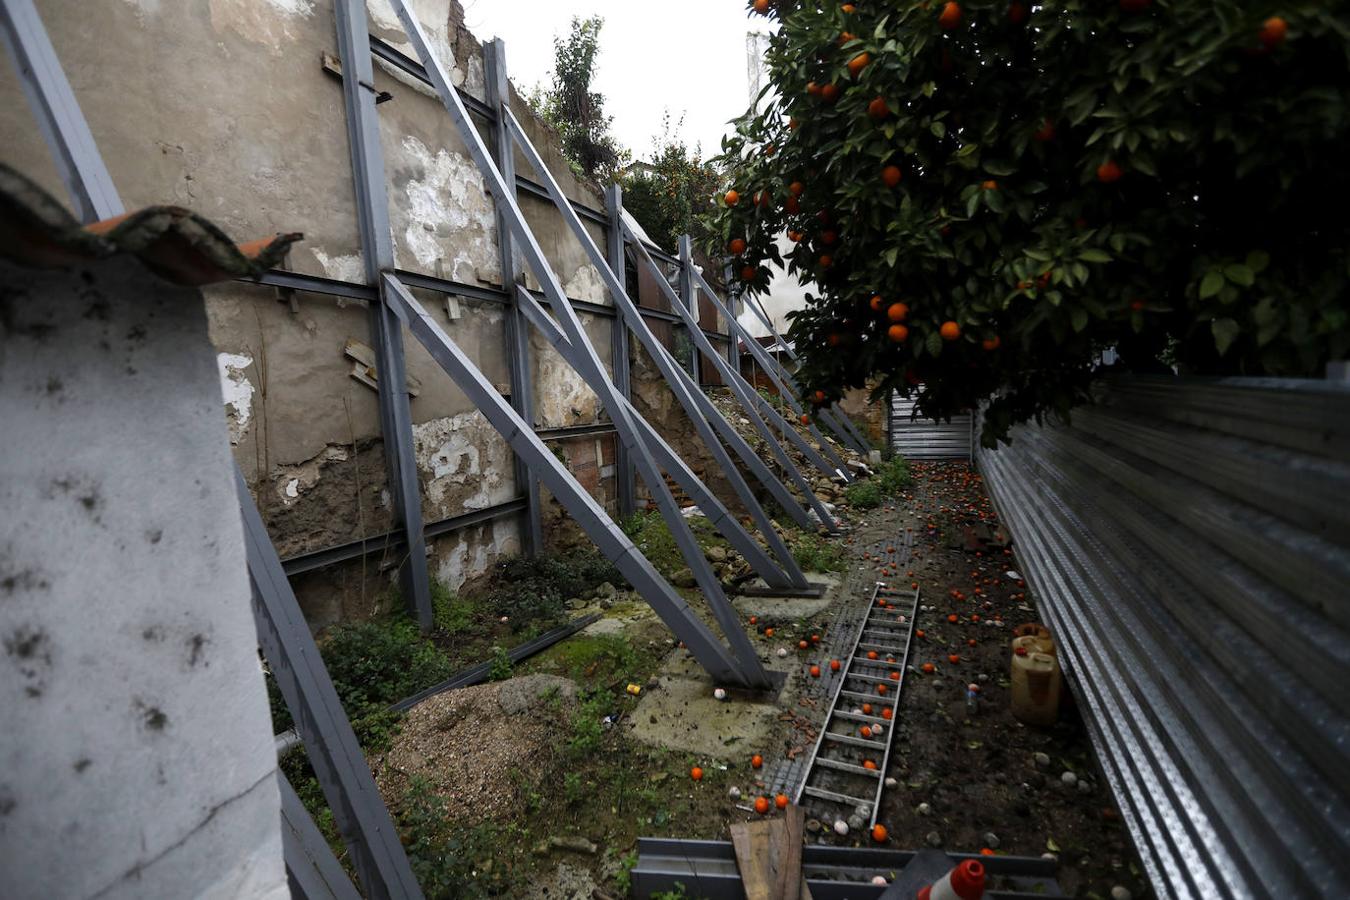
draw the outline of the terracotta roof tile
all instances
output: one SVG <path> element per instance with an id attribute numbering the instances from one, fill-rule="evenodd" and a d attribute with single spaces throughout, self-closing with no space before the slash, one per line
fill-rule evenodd
<path id="1" fill-rule="evenodd" d="M 135 254 L 145 266 L 173 283 L 198 286 L 239 277 L 256 276 L 280 262 L 290 245 L 303 237 L 298 233 L 279 234 L 260 240 L 236 245 L 212 222 L 180 206 L 153 206 L 84 226 L 42 188 L 22 174 L 0 162 L 0 255 L 26 266 L 41 268 L 67 267 L 123 253 Z"/>

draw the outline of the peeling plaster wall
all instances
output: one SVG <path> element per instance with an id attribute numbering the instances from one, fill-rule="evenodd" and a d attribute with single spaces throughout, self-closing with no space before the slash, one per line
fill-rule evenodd
<path id="1" fill-rule="evenodd" d="M 36 0 L 38 8 L 115 183 L 129 208 L 170 202 L 200 211 L 241 241 L 280 231 L 304 231 L 286 266 L 298 272 L 364 283 L 341 83 L 321 67 L 322 54 L 336 54 L 333 0 L 105 0 Z M 375 391 L 351 378 L 353 362 L 342 354 L 348 340 L 373 345 L 364 302 L 227 283 L 206 290 L 211 337 L 216 349 L 229 439 L 282 556 L 306 553 L 392 528 Z M 447 115 L 429 88 L 376 60 L 376 87 L 394 96 L 378 110 L 396 262 L 405 269 L 473 284 L 499 285 L 501 277 L 493 203 Z M 510 455 L 447 376 L 406 333 L 407 370 L 422 386 L 410 405 L 419 436 L 418 458 L 424 514 L 430 522 L 514 496 Z M 503 306 L 459 299 L 457 311 L 448 310 L 441 294 L 417 294 L 495 385 L 509 383 Z M 598 275 L 552 205 L 523 194 L 519 204 L 569 296 L 596 303 L 611 303 Z M 531 336 L 538 428 L 590 424 L 605 417 L 583 380 Z M 9 64 L 0 65 L 1 160 L 36 178 L 58 197 L 65 194 Z M 455 0 L 412 0 L 414 10 L 456 83 L 481 100 L 485 97 L 482 47 L 463 27 L 463 11 Z M 374 608 L 370 593 L 388 580 L 380 559 L 367 558 L 326 579 L 310 574 L 294 580 L 308 611 Z M 500 521 L 473 537 L 454 534 L 433 541 L 434 570 L 458 580 L 519 547 L 515 521 Z M 573 176 L 550 130 L 513 89 L 510 104 L 569 198 L 603 209 L 600 192 Z M 368 0 L 371 32 L 410 51 L 387 0 Z M 582 316 L 608 370 L 610 321 Z M 613 479 L 599 478 L 596 496 L 612 495 Z M 604 230 L 587 222 L 592 239 L 604 248 Z M 323 590 L 358 593 L 324 601 Z M 522 156 L 517 153 L 517 171 L 534 177 Z"/>

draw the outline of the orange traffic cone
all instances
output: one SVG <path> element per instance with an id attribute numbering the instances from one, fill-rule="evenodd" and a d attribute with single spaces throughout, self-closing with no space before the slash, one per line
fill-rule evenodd
<path id="1" fill-rule="evenodd" d="M 967 860 L 958 865 L 940 880 L 932 885 L 923 888 L 918 892 L 917 900 L 979 900 L 984 893 L 985 879 L 985 868 L 976 860 Z"/>

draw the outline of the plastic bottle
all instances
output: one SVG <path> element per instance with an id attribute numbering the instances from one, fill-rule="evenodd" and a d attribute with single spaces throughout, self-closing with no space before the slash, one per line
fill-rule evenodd
<path id="1" fill-rule="evenodd" d="M 1012 639 L 1011 692 L 1012 711 L 1015 717 L 1026 724 L 1041 725 L 1052 725 L 1057 719 L 1062 687 L 1062 677 L 1053 640 L 1044 626 L 1020 626 L 1016 631 L 1021 635 Z"/>

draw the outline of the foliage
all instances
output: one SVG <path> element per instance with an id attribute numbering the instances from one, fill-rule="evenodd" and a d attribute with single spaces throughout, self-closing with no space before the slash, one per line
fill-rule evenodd
<path id="1" fill-rule="evenodd" d="M 791 550 L 794 558 L 803 571 L 828 572 L 842 571 L 844 564 L 844 555 L 840 546 L 815 534 L 801 533 L 791 544 Z"/>
<path id="2" fill-rule="evenodd" d="M 1101 350 L 1115 347 L 1128 371 L 1162 371 L 1164 357 L 1187 373 L 1320 376 L 1324 362 L 1350 354 L 1350 169 L 1342 161 L 1350 136 L 1345 90 L 1350 52 L 1350 5 L 1342 3 L 1145 0 L 1045 2 L 970 0 L 961 3 L 861 2 L 855 6 L 778 0 L 768 11 L 779 22 L 766 56 L 772 86 L 723 143 L 722 163 L 740 203 L 720 201 L 713 225 L 718 253 L 740 238 L 749 244 L 738 264 L 755 290 L 765 290 L 777 235 L 795 239 L 788 268 L 819 286 L 789 330 L 803 358 L 800 381 L 830 399 L 879 375 L 878 397 L 893 389 L 916 399 L 921 414 L 942 419 L 990 399 L 982 442 L 993 447 L 1015 422 L 1059 414 L 1086 399 Z"/>
<path id="3" fill-rule="evenodd" d="M 490 823 L 464 828 L 451 821 L 444 799 L 436 793 L 434 785 L 422 776 L 413 775 L 408 787 L 393 809 L 402 840 L 415 876 L 424 894 L 430 898 L 472 898 L 497 896 L 500 889 L 514 887 L 510 872 L 496 866 L 486 872 L 478 867 L 504 839 L 496 826 Z"/>
<path id="4" fill-rule="evenodd" d="M 434 625 L 437 630 L 447 635 L 453 635 L 462 637 L 465 633 L 481 631 L 481 622 L 478 618 L 479 606 L 471 600 L 460 597 L 440 582 L 433 582 L 431 589 Z"/>
<path id="5" fill-rule="evenodd" d="M 530 102 L 536 111 L 559 132 L 563 152 L 579 176 L 609 182 L 628 156 L 610 132 L 612 118 L 604 113 L 604 96 L 590 89 L 595 73 L 599 34 L 604 20 L 597 16 L 584 19 L 574 16 L 567 37 L 554 37 L 555 59 L 552 85 L 547 91 L 537 92 Z"/>
<path id="6" fill-rule="evenodd" d="M 405 616 L 399 615 L 381 620 L 340 625 L 331 629 L 321 648 L 324 661 L 343 707 L 353 721 L 373 713 L 381 713 L 391 704 L 449 677 L 455 671 L 448 657 L 433 643 L 422 637 L 416 624 Z"/>
<path id="7" fill-rule="evenodd" d="M 662 134 L 657 137 L 651 162 L 632 165 L 620 181 L 623 192 L 623 204 L 657 245 L 670 252 L 674 251 L 682 234 L 692 234 L 699 244 L 706 242 L 704 213 L 720 181 L 720 175 L 711 164 L 702 160 L 699 147 L 691 149 L 672 132 L 683 125 L 683 119 L 672 127 L 668 112 L 664 117 Z"/>
<path id="8" fill-rule="evenodd" d="M 882 494 L 886 496 L 897 496 L 912 485 L 913 478 L 907 462 L 903 457 L 895 456 L 881 464 L 874 477 Z"/>
<path id="9" fill-rule="evenodd" d="M 507 649 L 500 646 L 493 646 L 488 675 L 489 681 L 503 681 L 512 677 L 514 664 Z"/>
<path id="10" fill-rule="evenodd" d="M 686 562 L 660 512 L 655 510 L 637 512 L 621 524 L 623 531 L 661 574 L 668 579 L 687 566 Z M 726 547 L 730 546 L 716 532 L 706 518 L 696 516 L 686 520 L 700 547 L 706 549 L 715 545 Z"/>
<path id="11" fill-rule="evenodd" d="M 608 634 L 591 635 L 581 634 L 560 643 L 549 652 L 548 658 L 559 673 L 575 681 L 599 685 L 621 682 L 641 681 L 643 673 L 655 666 L 652 654 L 638 649 L 624 635 Z"/>
<path id="12" fill-rule="evenodd" d="M 860 509 L 868 509 L 880 506 L 882 499 L 880 490 L 875 480 L 871 479 L 865 479 L 856 481 L 845 489 L 844 494 L 846 500 L 850 506 Z"/>
<path id="13" fill-rule="evenodd" d="M 606 581 L 620 586 L 625 583 L 617 569 L 595 550 L 578 549 L 559 554 L 543 554 L 533 557 L 516 557 L 499 563 L 494 570 L 492 584 L 484 603 L 499 616 L 508 616 L 511 627 L 515 630 L 554 623 L 561 619 L 567 599 L 582 595 Z"/>

